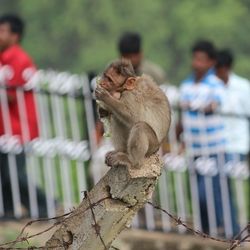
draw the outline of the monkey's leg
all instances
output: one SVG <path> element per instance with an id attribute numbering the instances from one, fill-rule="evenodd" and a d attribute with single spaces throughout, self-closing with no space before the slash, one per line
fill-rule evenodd
<path id="1" fill-rule="evenodd" d="M 123 125 L 120 121 L 115 118 L 113 118 L 111 133 L 111 137 L 112 143 L 114 147 L 114 150 L 107 153 L 105 157 L 105 162 L 109 167 L 117 166 L 120 164 L 124 165 L 125 157 L 122 153 L 126 153 L 127 151 L 127 140 L 129 136 L 129 130 L 123 126 Z"/>
<path id="2" fill-rule="evenodd" d="M 158 151 L 159 147 L 159 144 L 158 139 L 154 131 L 147 123 L 143 122 L 138 122 L 131 129 L 128 141 L 128 157 L 133 167 L 135 167 L 139 168 L 143 162 L 144 158 L 149 156 Z"/>

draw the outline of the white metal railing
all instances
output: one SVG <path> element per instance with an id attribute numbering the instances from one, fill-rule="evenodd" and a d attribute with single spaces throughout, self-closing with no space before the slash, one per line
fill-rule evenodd
<path id="1" fill-rule="evenodd" d="M 228 238 L 233 237 L 237 231 L 244 228 L 247 224 L 250 217 L 250 190 L 249 159 L 241 160 L 236 153 L 231 161 L 227 160 L 223 152 L 218 151 L 212 159 L 207 152 L 203 152 L 200 157 L 196 158 L 192 156 L 192 152 L 179 152 L 180 145 L 176 137 L 176 127 L 179 120 L 179 111 L 173 109 L 172 116 L 172 122 L 168 137 L 169 151 L 163 155 L 164 165 L 164 170 L 159 180 L 157 188 L 152 201 L 160 205 L 160 207 L 168 211 L 195 229 L 201 231 L 205 231 L 213 236 L 220 236 L 224 235 Z M 138 228 L 144 228 L 148 230 L 161 230 L 165 232 L 176 231 L 176 224 L 164 213 L 154 210 L 152 206 L 146 205 L 134 219 L 132 226 Z M 106 152 L 110 150 L 110 142 L 105 138 L 105 143 L 97 150 L 94 156 L 94 176 L 99 177 L 104 173 L 107 168 L 104 164 L 103 159 Z M 202 113 L 200 119 L 201 127 L 206 128 L 207 125 Z M 187 229 L 178 225 L 177 230 L 180 233 L 185 233 Z M 201 208 L 200 200 L 201 194 L 207 197 Z M 202 194 L 198 183 L 202 178 L 204 189 Z M 204 222 L 205 212 L 203 207 L 207 207 L 207 223 Z M 219 203 L 221 206 L 221 211 L 217 208 Z M 96 183 L 100 178 L 95 178 Z M 219 114 L 219 118 L 224 116 Z M 243 119 L 240 115 L 239 119 Z M 199 173 L 199 178 L 196 173 Z"/>
<path id="2" fill-rule="evenodd" d="M 97 148 L 95 137 L 95 123 L 92 102 L 92 96 L 86 76 L 73 75 L 66 72 L 44 71 L 40 69 L 25 86 L 14 89 L 16 93 L 24 140 L 24 144 L 20 143 L 19 137 L 12 134 L 9 116 L 8 88 L 0 85 L 0 105 L 4 123 L 5 133 L 0 136 L 0 152 L 7 157 L 10 176 L 11 191 L 14 208 L 14 214 L 17 218 L 23 215 L 22 204 L 16 159 L 17 155 L 25 153 L 27 172 L 27 185 L 31 217 L 36 219 L 39 215 L 41 203 L 44 202 L 47 210 L 47 216 L 51 217 L 55 215 L 58 208 L 62 205 L 64 210 L 67 211 L 82 199 L 82 191 L 90 189 L 92 180 L 96 183 L 108 169 L 104 163 L 104 156 L 107 151 L 111 150 L 112 146 L 109 139 L 105 138 Z M 200 190 L 198 183 L 197 171 L 202 176 L 206 199 L 208 231 L 212 236 L 219 236 L 222 230 L 229 239 L 233 235 L 232 208 L 231 201 L 234 202 L 237 213 L 236 218 L 240 228 L 245 226 L 250 215 L 249 202 L 249 168 L 248 163 L 235 156 L 232 161 L 227 161 L 222 153 L 218 153 L 216 161 L 208 157 L 205 151 L 201 158 L 196 159 L 189 153 L 185 152 L 179 153 L 179 143 L 176 137 L 176 126 L 179 119 L 178 112 L 173 110 L 172 122 L 168 138 L 169 151 L 163 155 L 164 165 L 164 170 L 159 180 L 157 188 L 152 201 L 157 202 L 162 208 L 179 217 L 184 221 L 192 225 L 197 230 L 203 230 L 202 222 L 205 213 L 200 206 Z M 147 204 L 134 219 L 133 226 L 150 230 L 160 230 L 167 232 L 175 230 L 176 226 L 165 213 L 157 211 Z M 31 140 L 27 123 L 27 111 L 24 104 L 25 93 L 31 90 L 34 94 L 38 119 L 39 137 Z M 214 177 L 218 175 L 218 186 L 221 192 L 220 199 L 222 206 L 222 224 L 218 224 L 218 218 L 216 218 L 216 207 L 218 202 L 213 199 L 216 193 L 213 189 Z M 5 190 L 3 181 L 0 177 L 0 216 L 7 216 L 9 212 L 4 209 L 5 205 L 3 197 Z M 185 228 L 179 226 L 177 229 L 179 233 L 186 233 Z M 1 176 L 5 169 L 0 165 Z M 45 198 L 41 200 L 41 192 Z M 229 193 L 229 188 L 234 190 Z"/>
<path id="3" fill-rule="evenodd" d="M 96 147 L 94 121 L 93 111 L 85 109 L 93 104 L 89 84 L 85 76 L 73 75 L 66 72 L 56 72 L 51 70 L 47 71 L 39 70 L 23 87 L 13 88 L 7 87 L 2 84 L 0 90 L 0 105 L 4 126 L 4 134 L 0 136 L 0 152 L 2 158 L 7 157 L 8 164 L 2 164 L 0 170 L 3 177 L 4 172 L 9 172 L 10 180 L 3 180 L 1 177 L 0 200 L 0 215 L 7 216 L 11 211 L 5 208 L 6 202 L 11 203 L 11 197 L 4 201 L 5 184 L 9 182 L 11 189 L 14 216 L 18 218 L 23 215 L 22 203 L 23 193 L 28 188 L 29 204 L 30 215 L 33 219 L 39 216 L 39 206 L 43 205 L 47 211 L 47 216 L 51 217 L 55 215 L 58 204 L 61 204 L 66 212 L 82 199 L 82 191 L 89 189 L 86 183 L 88 183 L 86 171 L 88 162 Z M 28 126 L 27 115 L 29 111 L 25 103 L 25 95 L 30 92 L 33 92 L 37 114 L 39 137 L 31 140 Z M 15 91 L 19 118 L 21 122 L 21 128 L 23 139 L 23 143 L 20 142 L 20 137 L 13 134 L 11 128 L 10 113 L 8 99 L 8 91 Z M 26 165 L 27 183 L 23 183 L 19 176 L 19 171 L 17 168 L 17 155 L 25 154 Z M 89 134 L 84 134 L 85 129 Z M 87 113 L 87 118 L 83 115 Z"/>
<path id="4" fill-rule="evenodd" d="M 173 116 L 169 137 L 169 144 L 172 145 L 170 152 L 163 156 L 165 169 L 160 179 L 158 188 L 159 196 L 157 200 L 160 204 L 160 206 L 190 224 L 196 229 L 200 231 L 207 231 L 211 236 L 220 236 L 224 234 L 227 238 L 231 238 L 239 230 L 244 228 L 248 223 L 250 212 L 249 195 L 250 197 L 249 159 L 240 159 L 239 154 L 232 155 L 232 159 L 228 160 L 223 152 L 219 152 L 212 158 L 208 156 L 208 152 L 204 152 L 200 157 L 196 158 L 192 156 L 192 152 L 184 152 L 181 154 L 176 153 L 176 145 L 178 145 L 175 135 L 176 120 Z M 169 231 L 174 229 L 175 225 L 174 226 L 164 213 L 159 224 L 164 231 Z M 205 211 L 202 209 L 207 206 L 207 228 L 205 230 L 204 221 Z M 206 196 L 205 204 L 201 207 L 200 203 L 201 195 Z M 202 194 L 198 182 L 203 179 L 204 191 Z M 201 118 L 202 123 L 200 127 L 207 128 L 206 120 Z M 186 228 L 178 227 L 179 233 L 184 233 Z M 218 204 L 221 204 L 221 212 L 218 212 Z M 155 214 L 151 213 L 150 217 L 154 218 Z M 196 176 L 198 172 L 200 177 Z M 151 229 L 151 227 L 146 228 Z"/>

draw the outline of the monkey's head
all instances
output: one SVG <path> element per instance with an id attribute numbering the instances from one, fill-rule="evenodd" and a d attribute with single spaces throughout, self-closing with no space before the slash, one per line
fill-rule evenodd
<path id="1" fill-rule="evenodd" d="M 100 86 L 105 89 L 111 93 L 118 92 L 122 92 L 125 90 L 130 90 L 134 89 L 136 80 L 136 75 L 132 66 L 131 62 L 125 59 L 121 59 L 113 62 L 107 67 L 103 73 L 103 74 L 100 81 Z"/>

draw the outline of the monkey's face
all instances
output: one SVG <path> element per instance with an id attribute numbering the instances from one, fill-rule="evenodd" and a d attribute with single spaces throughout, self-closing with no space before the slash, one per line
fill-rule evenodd
<path id="1" fill-rule="evenodd" d="M 123 88 L 127 78 L 123 76 L 122 75 L 117 73 L 113 68 L 111 68 L 104 72 L 102 77 L 101 79 L 100 86 L 110 92 L 122 92 L 124 88 Z"/>

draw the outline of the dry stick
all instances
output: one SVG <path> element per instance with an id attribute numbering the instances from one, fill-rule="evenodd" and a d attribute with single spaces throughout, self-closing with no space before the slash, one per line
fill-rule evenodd
<path id="1" fill-rule="evenodd" d="M 234 238 L 235 240 L 240 238 L 240 237 L 243 233 L 245 231 L 248 229 L 248 225 L 243 229 L 241 229 L 243 230 L 239 232 Z"/>
<path id="2" fill-rule="evenodd" d="M 233 243 L 231 244 L 229 249 L 227 250 L 232 250 L 239 246 L 240 246 L 241 243 L 246 242 L 250 242 L 247 240 L 250 236 L 250 234 L 247 235 L 243 238 L 241 240 L 237 240 Z M 239 237 L 243 234 L 243 232 L 249 229 L 250 227 L 250 223 L 236 236 Z"/>
<path id="3" fill-rule="evenodd" d="M 0 250 L 1 249 L 10 249 L 11 248 L 1 248 L 3 246 L 9 245 L 11 244 L 15 245 L 17 243 L 27 241 L 27 240 L 40 235 L 63 223 L 66 219 L 80 215 L 83 213 L 84 213 L 89 209 L 96 206 L 102 202 L 107 199 L 110 199 L 110 197 L 105 197 L 101 199 L 94 203 L 93 203 L 84 210 L 73 214 L 71 214 L 75 211 L 72 211 L 62 215 L 50 218 L 45 218 L 34 220 L 31 221 L 27 223 L 21 231 L 21 232 L 18 236 L 14 241 L 7 242 L 2 244 L 0 244 Z M 36 234 L 31 235 L 26 237 L 21 237 L 21 236 L 26 228 L 31 225 L 37 222 L 46 221 L 57 219 L 60 219 L 69 215 L 70 215 L 72 215 L 68 217 L 63 219 L 63 220 L 55 222 L 53 225 L 46 229 Z"/>
<path id="4" fill-rule="evenodd" d="M 71 214 L 74 211 L 70 211 L 72 212 L 69 212 L 65 214 L 58 216 L 50 218 L 43 218 L 30 221 L 24 226 L 19 234 L 16 238 L 12 245 L 9 247 L 13 247 L 11 246 L 15 245 L 15 243 L 19 242 L 19 240 L 23 234 L 26 228 L 37 222 L 47 221 L 51 220 L 58 219 L 65 217 Z M 54 227 L 60 224 L 57 222 L 53 224 L 53 227 L 48 227 L 50 228 L 49 230 L 45 229 L 47 231 L 42 231 L 41 234 L 50 230 Z M 6 245 L 6 244 L 10 245 L 7 243 L 6 243 L 4 244 L 0 244 L 0 246 Z"/>
<path id="5" fill-rule="evenodd" d="M 236 241 L 232 243 L 228 249 L 228 250 L 232 250 L 238 247 L 238 245 L 239 247 L 241 243 L 246 242 L 247 242 L 246 239 L 250 236 L 248 235 L 241 240 L 234 240 Z"/>
<path id="6" fill-rule="evenodd" d="M 242 239 L 240 241 L 239 239 L 240 237 L 243 233 L 244 232 L 247 230 L 248 230 L 249 225 L 247 225 L 244 229 L 237 234 L 235 238 L 234 236 L 235 241 L 233 242 L 232 243 L 229 248 L 228 250 L 232 250 L 239 246 L 240 246 L 241 242 L 243 242 L 250 236 L 248 235 Z"/>
<path id="7" fill-rule="evenodd" d="M 11 247 L 12 248 L 7 247 L 9 248 L 2 248 L 2 246 L 9 245 L 13 246 L 14 245 L 20 242 L 28 241 L 28 239 L 30 239 L 34 237 L 38 236 L 50 230 L 56 226 L 55 224 L 54 224 L 48 228 L 43 231 L 29 236 L 23 237 L 19 237 L 19 239 L 5 243 L 1 244 L 0 247 L 1 245 L 0 249 L 14 249 Z"/>
<path id="8" fill-rule="evenodd" d="M 98 205 L 103 201 L 107 199 L 111 199 L 111 197 L 106 197 L 101 199 L 94 203 L 91 203 L 90 199 L 87 192 L 85 192 L 85 196 L 88 200 L 90 205 L 83 211 L 78 212 L 73 214 L 74 211 L 58 216 L 50 218 L 46 218 L 34 220 L 27 223 L 21 231 L 16 240 L 1 244 L 0 245 L 0 249 L 24 249 L 22 248 L 15 248 L 11 247 L 5 248 L 1 247 L 12 244 L 15 245 L 16 243 L 21 242 L 27 241 L 32 238 L 40 235 L 65 222 L 68 218 L 79 215 L 85 212 L 89 209 L 91 209 L 92 216 L 95 224 L 93 225 L 95 229 L 96 233 L 100 238 L 105 249 L 107 250 L 107 248 L 100 233 L 100 226 L 97 224 L 93 208 Z M 164 209 L 150 202 L 147 202 L 154 208 L 161 211 L 165 213 L 179 225 L 183 226 L 189 231 L 203 238 L 207 238 L 218 242 L 229 243 L 231 244 L 228 250 L 232 250 L 238 247 L 241 243 L 246 242 L 250 242 L 250 240 L 246 240 L 250 237 L 250 233 L 241 240 L 237 239 L 243 234 L 243 232 L 250 229 L 250 223 L 232 240 L 228 240 L 212 237 L 206 234 L 192 228 L 183 223 L 180 218 L 175 217 Z M 60 218 L 64 218 L 63 220 L 55 222 L 52 226 L 39 233 L 24 237 L 21 237 L 27 227 L 37 222 L 46 221 L 57 219 L 62 219 Z M 34 247 L 32 246 L 27 249 L 44 249 L 44 247 Z M 59 247 L 63 247 L 60 245 L 55 246 L 51 246 L 47 248 L 51 249 Z"/>
<path id="9" fill-rule="evenodd" d="M 94 221 L 94 225 L 93 226 L 95 230 L 97 237 L 98 235 L 105 249 L 106 250 L 108 250 L 102 237 L 100 231 L 100 226 L 97 222 L 95 216 L 91 202 L 91 201 L 88 195 L 88 194 L 87 190 L 86 192 L 84 192 L 85 197 L 87 198 L 89 202 L 92 215 Z"/>
<path id="10" fill-rule="evenodd" d="M 176 225 L 181 225 L 187 229 L 189 231 L 203 238 L 207 238 L 218 242 L 229 243 L 234 247 L 234 248 L 230 248 L 228 249 L 230 250 L 234 249 L 236 247 L 238 247 L 240 243 L 246 242 L 250 242 L 247 240 L 246 240 L 250 235 L 247 236 L 241 240 L 235 240 L 237 239 L 229 240 L 216 238 L 204 233 L 194 229 L 188 226 L 184 223 L 181 220 L 181 218 L 177 218 L 175 217 L 164 209 L 150 202 L 146 202 L 155 208 L 165 213 L 172 219 L 178 224 Z M 240 232 L 239 236 L 247 229 L 250 227 L 250 224 L 249 224 Z"/>
<path id="11" fill-rule="evenodd" d="M 9 247 L 6 248 L 0 247 L 0 250 L 12 250 L 27 249 L 31 249 L 29 250 L 38 249 L 44 249 L 44 246 L 40 247 L 32 246 L 27 247 L 29 248 L 21 248 L 15 247 L 17 248 Z M 55 246 L 46 247 L 46 249 L 58 249 L 58 247 L 63 247 L 65 246 L 57 245 Z"/>
<path id="12" fill-rule="evenodd" d="M 119 248 L 113 246 L 111 247 L 115 250 L 121 250 Z"/>
<path id="13" fill-rule="evenodd" d="M 9 242 L 1 244 L 0 243 L 0 247 L 6 245 L 8 245 L 13 244 L 9 247 L 11 247 L 17 243 L 20 242 L 25 241 L 29 239 L 42 234 L 46 232 L 59 225 L 60 223 L 61 222 L 56 222 L 51 226 L 43 231 L 36 234 L 31 235 L 26 237 L 21 237 L 27 227 L 32 225 L 33 224 L 37 222 L 47 221 L 51 220 L 58 219 L 65 217 L 71 214 L 73 211 L 70 212 L 59 216 L 58 216 L 50 218 L 43 218 L 35 220 L 29 221 L 23 228 L 20 233 L 14 241 Z"/>

